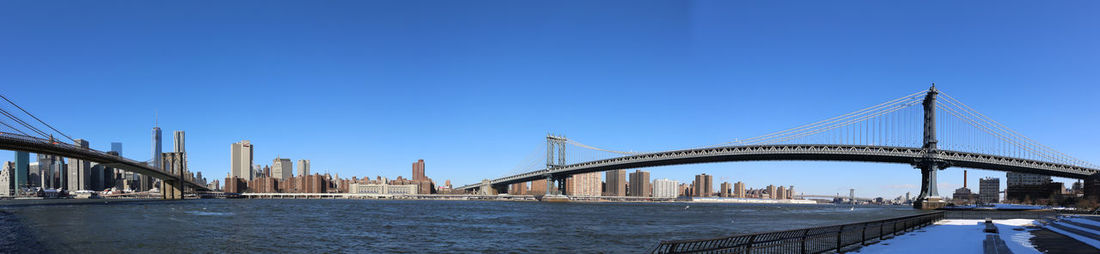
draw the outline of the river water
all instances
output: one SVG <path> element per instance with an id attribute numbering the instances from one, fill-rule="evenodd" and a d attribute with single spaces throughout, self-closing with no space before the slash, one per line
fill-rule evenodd
<path id="1" fill-rule="evenodd" d="M 7 207 L 0 208 L 0 239 L 0 252 L 109 253 L 192 253 L 289 252 L 297 253 L 454 252 L 533 252 L 537 253 L 586 252 L 631 253 L 644 252 L 662 240 L 709 238 L 735 234 L 790 229 L 911 215 L 920 212 L 906 207 L 857 207 L 826 205 L 730 204 L 702 203 L 568 203 L 461 201 L 300 200 L 240 200 L 209 199 L 199 200 Z"/>

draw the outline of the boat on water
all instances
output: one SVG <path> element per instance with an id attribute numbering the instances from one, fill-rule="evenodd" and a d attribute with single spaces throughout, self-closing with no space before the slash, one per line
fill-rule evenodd
<path id="1" fill-rule="evenodd" d="M 552 194 L 550 195 L 536 196 L 536 200 L 537 199 L 542 202 L 570 202 L 571 200 L 568 196 L 557 194 Z"/>
<path id="2" fill-rule="evenodd" d="M 101 198 L 98 192 L 89 190 L 78 190 L 73 193 L 73 197 L 77 199 L 97 199 Z"/>
<path id="3" fill-rule="evenodd" d="M 69 197 L 69 193 L 67 191 L 59 189 L 39 189 L 36 193 L 36 197 L 47 199 L 52 199 L 65 198 Z"/>

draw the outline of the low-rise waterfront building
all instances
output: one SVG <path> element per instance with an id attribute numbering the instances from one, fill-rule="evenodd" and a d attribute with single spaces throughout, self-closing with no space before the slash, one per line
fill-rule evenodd
<path id="1" fill-rule="evenodd" d="M 413 184 L 401 185 L 375 184 L 349 184 L 349 193 L 359 194 L 400 195 L 405 195 L 418 194 L 418 185 Z"/>

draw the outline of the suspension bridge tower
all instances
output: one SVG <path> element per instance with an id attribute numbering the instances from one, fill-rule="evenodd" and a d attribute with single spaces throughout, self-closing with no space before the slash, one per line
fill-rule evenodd
<path id="1" fill-rule="evenodd" d="M 921 192 L 913 204 L 915 208 L 922 209 L 934 209 L 943 207 L 946 204 L 938 194 L 936 176 L 938 171 L 946 168 L 950 166 L 947 162 L 939 157 L 940 153 L 937 146 L 936 127 L 936 97 L 939 92 L 933 83 L 926 95 L 923 102 L 924 115 L 923 124 L 923 135 L 922 158 L 914 161 L 914 167 L 920 169 L 922 177 L 921 184 Z"/>
<path id="2" fill-rule="evenodd" d="M 547 149 L 546 164 L 547 169 L 565 166 L 566 164 L 566 149 L 567 139 L 563 136 L 556 136 L 549 133 L 546 138 Z M 563 192 L 565 188 L 565 181 L 564 177 L 556 177 L 548 173 L 547 174 L 547 194 L 564 194 Z"/>

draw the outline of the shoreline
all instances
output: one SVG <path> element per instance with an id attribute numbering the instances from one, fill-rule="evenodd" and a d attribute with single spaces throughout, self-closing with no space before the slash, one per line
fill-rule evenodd
<path id="1" fill-rule="evenodd" d="M 126 203 L 157 202 L 166 201 L 179 201 L 177 200 L 149 199 L 148 198 L 113 198 L 109 199 L 17 199 L 0 201 L 0 208 L 34 206 L 65 205 L 102 205 Z"/>

